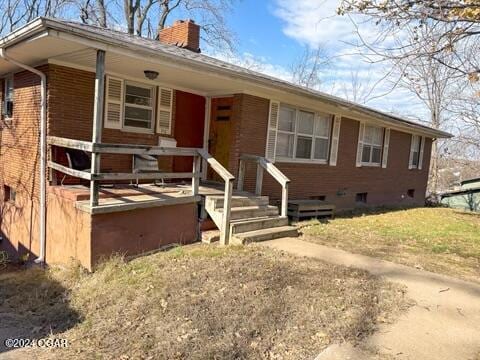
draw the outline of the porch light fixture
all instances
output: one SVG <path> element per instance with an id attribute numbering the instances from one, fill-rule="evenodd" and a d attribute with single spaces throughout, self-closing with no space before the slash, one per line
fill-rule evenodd
<path id="1" fill-rule="evenodd" d="M 158 77 L 159 73 L 156 71 L 149 70 L 145 70 L 144 73 L 146 78 L 148 78 L 150 80 L 154 80 Z"/>

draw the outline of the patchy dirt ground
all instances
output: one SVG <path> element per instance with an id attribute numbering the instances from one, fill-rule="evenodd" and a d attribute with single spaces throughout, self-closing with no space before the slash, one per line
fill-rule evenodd
<path id="1" fill-rule="evenodd" d="M 480 214 L 464 213 L 444 208 L 418 208 L 413 209 L 390 211 L 381 209 L 360 215 L 342 217 L 322 223 L 315 221 L 299 223 L 302 228 L 304 240 L 328 246 L 340 248 L 347 251 L 380 258 L 418 268 L 453 276 L 480 283 Z"/>
<path id="2" fill-rule="evenodd" d="M 379 323 L 389 322 L 410 305 L 404 295 L 404 289 L 378 279 L 362 271 L 329 265 L 316 260 L 293 257 L 284 253 L 255 247 L 223 248 L 195 245 L 137 259 L 127 263 L 119 258 L 109 261 L 93 274 L 86 274 L 74 267 L 62 270 L 51 270 L 47 273 L 31 270 L 13 274 L 0 275 L 0 329 L 6 325 L 5 320 L 10 316 L 24 336 L 66 338 L 69 343 L 68 349 L 34 350 L 17 353 L 31 357 L 67 359 L 80 358 L 133 359 L 308 359 L 314 357 L 331 342 L 358 341 L 375 331 Z"/>

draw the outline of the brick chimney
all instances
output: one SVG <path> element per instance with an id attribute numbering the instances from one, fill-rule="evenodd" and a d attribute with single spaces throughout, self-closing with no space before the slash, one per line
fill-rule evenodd
<path id="1" fill-rule="evenodd" d="M 200 26 L 196 24 L 193 20 L 187 19 L 189 20 L 178 20 L 170 27 L 165 28 L 159 31 L 159 41 L 165 44 L 174 45 L 179 46 L 177 47 L 185 48 L 198 53 L 200 52 Z"/>

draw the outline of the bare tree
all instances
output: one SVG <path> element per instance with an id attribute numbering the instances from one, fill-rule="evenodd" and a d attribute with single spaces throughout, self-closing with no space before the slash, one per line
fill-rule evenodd
<path id="1" fill-rule="evenodd" d="M 356 103 L 365 104 L 373 98 L 373 92 L 376 88 L 376 84 L 372 83 L 372 78 L 370 73 L 368 73 L 368 76 L 362 76 L 362 71 L 358 69 L 351 71 L 348 83 L 342 83 L 340 91 L 342 92 L 344 98 L 348 100 Z"/>
<path id="2" fill-rule="evenodd" d="M 4 34 L 12 31 L 16 28 L 40 16 L 54 17 L 60 15 L 65 8 L 70 4 L 68 0 L 0 0 L 0 7 L 2 11 L 0 14 L 0 33 Z"/>
<path id="3" fill-rule="evenodd" d="M 235 36 L 227 24 L 226 17 L 240 0 L 116 0 L 109 2 L 105 0 L 0 0 L 2 12 L 0 16 L 0 33 L 9 32 L 39 16 L 57 17 L 63 15 L 69 19 L 80 19 L 83 23 L 96 25 L 102 27 L 124 28 L 127 33 L 141 36 L 145 35 L 154 38 L 158 38 L 158 31 L 164 28 L 173 17 L 188 17 L 193 19 L 202 27 L 202 39 L 211 49 L 234 51 Z"/>
<path id="4" fill-rule="evenodd" d="M 290 67 L 292 75 L 292 82 L 308 88 L 318 88 L 321 83 L 321 72 L 329 62 L 329 60 L 322 46 L 312 49 L 306 45 L 303 52 L 300 56 Z"/>
<path id="5" fill-rule="evenodd" d="M 235 4 L 240 0 L 123 0 L 121 6 L 123 13 L 123 20 L 119 25 L 125 25 L 127 33 L 142 36 L 145 32 L 148 37 L 158 38 L 158 32 L 166 27 L 168 23 L 175 15 L 192 18 L 202 27 L 202 39 L 211 47 L 217 50 L 221 49 L 234 50 L 235 37 L 229 28 L 226 21 L 226 15 L 232 11 Z M 157 23 L 156 28 L 151 25 Z"/>
<path id="6" fill-rule="evenodd" d="M 134 34 L 135 30 L 135 21 L 136 17 L 135 17 L 137 12 L 140 8 L 141 4 L 140 5 L 141 0 L 123 0 L 123 4 L 124 18 L 127 30 L 127 33 L 132 34 Z"/>
<path id="7" fill-rule="evenodd" d="M 393 75 L 389 77 L 395 87 L 400 86 L 412 92 L 425 106 L 429 112 L 428 125 L 438 129 L 449 130 L 460 135 L 452 141 L 437 141 L 433 142 L 429 189 L 435 193 L 439 187 L 439 176 L 444 173 L 440 166 L 447 157 L 464 162 L 476 159 L 474 152 L 465 150 L 474 148 L 476 143 L 480 143 L 480 133 L 475 131 L 479 115 L 477 90 L 479 83 L 480 70 L 478 54 L 480 50 L 480 2 L 476 0 L 424 0 L 420 1 L 414 0 L 383 1 L 377 0 L 342 0 L 339 14 L 356 14 L 351 18 L 357 28 L 359 53 L 368 61 L 374 63 L 384 62 L 391 65 Z M 358 16 L 362 16 L 374 24 L 378 31 L 375 35 L 369 34 L 364 36 L 360 31 L 365 22 L 358 22 Z"/>
<path id="8" fill-rule="evenodd" d="M 463 77 L 458 75 L 457 68 L 448 65 L 455 63 L 455 57 L 453 53 L 438 53 L 434 56 L 409 57 L 404 56 L 400 56 L 393 58 L 392 65 L 395 70 L 393 74 L 398 76 L 397 85 L 406 89 L 415 95 L 425 106 L 429 113 L 428 125 L 436 129 L 447 129 L 461 120 L 453 115 L 452 110 L 458 103 L 453 89 L 464 94 L 468 81 Z M 444 154 L 442 147 L 446 146 L 446 142 L 437 141 L 432 142 L 432 148 L 430 172 L 429 187 L 430 192 L 437 193 L 439 180 L 439 160 Z M 420 39 L 419 43 L 424 46 L 418 49 L 426 54 L 437 46 L 437 42 L 429 43 L 424 38 L 434 38 L 433 33 L 427 26 L 420 30 L 404 29 L 404 34 L 410 38 Z M 434 31 L 438 31 L 438 36 L 442 36 L 442 32 L 435 28 Z"/>
<path id="9" fill-rule="evenodd" d="M 338 10 L 339 14 L 363 14 L 377 27 L 378 35 L 373 39 L 367 41 L 362 45 L 367 45 L 370 50 L 381 53 L 389 52 L 391 57 L 415 58 L 426 57 L 438 62 L 444 66 L 450 67 L 463 75 L 467 75 L 470 81 L 480 81 L 480 68 L 478 59 L 465 56 L 465 49 L 474 47 L 479 51 L 480 25 L 480 1 L 476 0 L 342 0 Z M 414 36 L 400 44 L 388 45 L 388 40 L 393 35 L 402 33 L 405 28 L 411 29 L 414 33 L 419 32 L 422 36 Z M 454 53 L 454 60 L 447 64 L 443 60 L 443 56 Z M 424 44 L 431 44 L 435 41 L 437 45 L 433 48 L 426 48 Z M 423 31 L 425 27 L 432 29 L 431 36 Z"/>
<path id="10" fill-rule="evenodd" d="M 137 18 L 136 25 L 136 35 L 141 36 L 142 36 L 143 30 L 145 26 L 145 22 L 147 21 L 147 17 L 153 5 L 157 3 L 157 0 L 147 0 L 145 4 L 140 4 L 140 5 L 137 10 L 136 14 Z"/>
<path id="11" fill-rule="evenodd" d="M 80 14 L 79 15 L 81 21 L 86 24 L 94 24 L 101 27 L 106 28 L 108 27 L 107 18 L 107 8 L 106 4 L 104 0 L 97 0 L 92 2 L 91 0 L 85 0 L 84 2 L 80 2 L 79 5 Z"/>
<path id="12" fill-rule="evenodd" d="M 169 16 L 171 12 L 172 12 L 181 5 L 182 0 L 173 0 L 175 1 L 167 0 L 161 0 L 159 4 L 160 10 L 160 15 L 158 21 L 158 25 L 157 29 L 160 30 L 165 28 L 167 19 Z"/>

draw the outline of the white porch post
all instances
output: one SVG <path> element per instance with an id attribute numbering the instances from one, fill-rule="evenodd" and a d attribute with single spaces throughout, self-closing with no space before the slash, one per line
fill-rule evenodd
<path id="1" fill-rule="evenodd" d="M 95 91 L 94 104 L 94 110 L 92 138 L 92 144 L 100 143 L 102 136 L 104 96 L 105 70 L 105 51 L 101 50 L 97 50 L 96 63 Z M 99 182 L 95 180 L 91 180 L 90 185 L 90 206 L 93 207 L 98 205 L 99 199 Z M 91 165 L 91 175 L 100 172 L 100 153 L 92 152 Z"/>
<path id="2" fill-rule="evenodd" d="M 211 97 L 206 95 L 205 100 L 205 110 L 204 131 L 203 148 L 208 154 L 209 148 L 209 131 L 210 127 L 211 105 Z M 206 180 L 207 178 L 207 173 L 208 165 L 206 161 L 202 161 L 202 168 L 201 172 L 202 172 L 201 176 L 202 180 Z"/>

